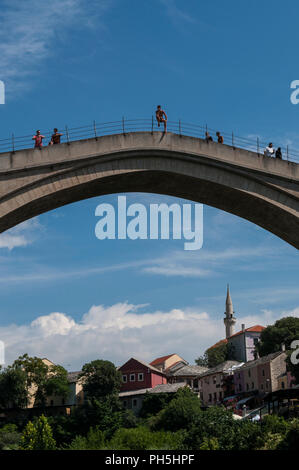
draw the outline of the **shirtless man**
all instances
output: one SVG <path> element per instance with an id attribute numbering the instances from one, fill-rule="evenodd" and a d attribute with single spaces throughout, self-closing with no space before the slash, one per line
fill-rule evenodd
<path id="1" fill-rule="evenodd" d="M 164 123 L 164 133 L 168 132 L 167 131 L 167 117 L 166 113 L 162 110 L 160 105 L 157 106 L 156 114 L 156 118 L 158 123 L 158 127 L 160 127 L 160 123 Z"/>
<path id="2" fill-rule="evenodd" d="M 41 149 L 43 145 L 43 144 L 42 140 L 46 137 L 40 134 L 40 130 L 37 130 L 36 133 L 36 135 L 32 137 L 32 140 L 35 140 L 35 148 L 37 148 Z"/>
<path id="3" fill-rule="evenodd" d="M 60 139 L 63 134 L 58 132 L 58 129 L 56 128 L 55 127 L 53 132 L 54 132 L 51 137 L 51 141 L 50 141 L 49 145 L 58 144 L 60 144 Z"/>

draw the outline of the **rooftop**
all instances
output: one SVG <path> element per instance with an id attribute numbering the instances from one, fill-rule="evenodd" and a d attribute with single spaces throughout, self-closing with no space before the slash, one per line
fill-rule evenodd
<path id="1" fill-rule="evenodd" d="M 171 357 L 177 354 L 169 354 L 171 355 L 164 356 L 157 358 L 150 363 L 150 365 L 156 365 L 160 364 L 164 362 Z"/>
<path id="2" fill-rule="evenodd" d="M 247 362 L 242 366 L 241 365 L 240 369 L 246 369 L 251 367 L 257 365 L 261 364 L 266 363 L 274 359 L 280 355 L 286 353 L 283 351 L 276 351 L 278 352 L 271 353 L 267 355 L 261 357 L 257 359 Z"/>
<path id="3" fill-rule="evenodd" d="M 187 385 L 184 383 L 177 383 L 173 384 L 163 384 L 157 385 L 153 388 L 148 388 L 132 391 L 121 392 L 119 393 L 119 397 L 126 397 L 138 395 L 143 395 L 147 393 L 174 393 L 179 389 L 184 387 Z"/>
<path id="4" fill-rule="evenodd" d="M 243 363 L 237 361 L 231 360 L 227 360 L 229 361 L 224 361 L 224 362 L 218 365 L 213 368 L 207 370 L 207 371 L 200 374 L 199 377 L 203 377 L 205 376 L 214 374 L 219 372 L 223 372 L 227 371 L 232 370 L 237 367 L 243 364 Z"/>
<path id="5" fill-rule="evenodd" d="M 174 376 L 193 376 L 197 377 L 198 375 L 208 371 L 208 368 L 202 366 L 194 365 L 185 365 L 183 366 L 177 370 L 171 371 L 168 372 L 169 375 Z"/>
<path id="6" fill-rule="evenodd" d="M 163 374 L 164 373 L 160 370 L 156 368 L 151 364 L 145 362 L 145 361 L 135 358 L 131 357 L 126 363 L 119 367 L 118 366 L 118 370 L 121 370 L 130 360 L 134 360 L 138 362 L 144 366 L 148 368 L 154 372 L 161 374 Z"/>

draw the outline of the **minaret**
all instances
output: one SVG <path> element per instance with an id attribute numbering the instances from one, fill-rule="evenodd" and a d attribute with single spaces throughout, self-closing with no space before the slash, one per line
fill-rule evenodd
<path id="1" fill-rule="evenodd" d="M 236 322 L 236 318 L 234 316 L 233 306 L 231 298 L 229 289 L 229 285 L 227 285 L 227 286 L 226 308 L 224 322 L 226 330 L 226 338 L 228 338 L 234 334 L 234 326 Z"/>

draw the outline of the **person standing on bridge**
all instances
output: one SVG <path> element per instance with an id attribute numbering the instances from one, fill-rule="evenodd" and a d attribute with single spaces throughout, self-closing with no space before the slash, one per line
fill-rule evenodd
<path id="1" fill-rule="evenodd" d="M 221 137 L 219 130 L 218 132 L 217 130 L 216 135 L 218 139 L 218 143 L 219 143 L 223 144 L 224 140 L 222 135 Z"/>
<path id="2" fill-rule="evenodd" d="M 42 140 L 46 137 L 40 134 L 40 130 L 37 130 L 36 133 L 37 134 L 33 136 L 32 140 L 35 140 L 35 146 L 33 147 L 41 149 L 43 145 Z"/>
<path id="3" fill-rule="evenodd" d="M 210 135 L 208 131 L 206 131 L 205 134 L 205 139 L 207 143 L 212 142 L 213 142 L 213 139 Z"/>
<path id="4" fill-rule="evenodd" d="M 273 144 L 270 142 L 268 146 L 265 148 L 264 155 L 268 157 L 273 157 L 275 154 L 275 149 L 273 148 Z"/>
<path id="5" fill-rule="evenodd" d="M 156 118 L 158 123 L 158 127 L 160 127 L 160 123 L 164 123 L 164 133 L 168 132 L 167 131 L 167 116 L 164 110 L 162 110 L 160 105 L 158 105 L 156 111 Z"/>
<path id="6" fill-rule="evenodd" d="M 62 135 L 64 134 L 60 133 L 59 133 L 57 128 L 54 128 L 53 132 L 54 132 L 51 137 L 51 142 L 50 140 L 49 145 L 58 144 L 60 144 L 60 140 Z"/>
<path id="7" fill-rule="evenodd" d="M 279 159 L 282 159 L 282 154 L 281 149 L 282 148 L 278 147 L 275 153 L 275 157 Z"/>

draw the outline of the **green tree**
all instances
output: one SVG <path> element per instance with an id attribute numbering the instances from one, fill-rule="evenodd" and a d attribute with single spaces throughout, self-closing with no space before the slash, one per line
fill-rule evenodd
<path id="1" fill-rule="evenodd" d="M 190 450 L 208 449 L 209 445 L 217 447 L 222 450 L 252 450 L 256 448 L 258 444 L 258 440 L 261 434 L 260 425 L 249 421 L 236 421 L 233 419 L 232 412 L 228 411 L 221 407 L 214 406 L 198 415 L 188 428 L 184 444 Z"/>
<path id="2" fill-rule="evenodd" d="M 109 396 L 118 396 L 121 385 L 121 374 L 110 361 L 100 360 L 95 360 L 84 365 L 82 369 L 82 373 L 80 375 L 83 380 L 83 384 L 84 394 L 87 399 L 96 400 L 100 400 Z"/>
<path id="3" fill-rule="evenodd" d="M 26 426 L 21 437 L 20 449 L 25 450 L 56 450 L 56 443 L 53 437 L 51 426 L 49 424 L 46 417 L 43 415 L 41 415 L 34 424 L 30 420 Z"/>
<path id="4" fill-rule="evenodd" d="M 9 408 L 7 407 L 20 408 L 25 407 L 27 402 L 26 373 L 22 370 L 15 370 L 8 368 L 0 372 L 0 408 Z"/>
<path id="5" fill-rule="evenodd" d="M 274 325 L 269 325 L 261 332 L 260 341 L 257 346 L 258 351 L 260 356 L 264 356 L 268 354 L 276 352 L 281 350 L 282 344 L 285 344 L 286 349 L 289 350 L 293 340 L 299 339 L 299 318 L 293 317 L 286 317 L 276 321 Z"/>
<path id="6" fill-rule="evenodd" d="M 218 346 L 209 348 L 206 350 L 203 356 L 201 356 L 195 360 L 196 364 L 202 366 L 211 368 L 215 367 L 220 364 L 229 359 L 233 359 L 230 355 L 229 347 L 227 343 L 223 343 Z"/>
<path id="7" fill-rule="evenodd" d="M 176 395 L 166 407 L 158 414 L 157 419 L 154 424 L 154 429 L 162 429 L 172 431 L 177 431 L 189 427 L 198 415 L 202 413 L 200 401 L 196 394 L 187 387 L 179 389 Z"/>
<path id="8" fill-rule="evenodd" d="M 31 393 L 31 396 L 34 400 L 34 404 L 38 406 L 45 406 L 47 398 L 52 395 L 58 395 L 67 398 L 69 391 L 69 387 L 67 379 L 67 371 L 62 366 L 56 365 L 48 365 L 43 362 L 43 360 L 37 357 L 29 357 L 28 354 L 24 354 L 24 355 L 15 360 L 11 367 L 12 370 L 23 371 L 26 375 L 26 383 L 27 393 Z"/>
<path id="9" fill-rule="evenodd" d="M 283 437 L 282 441 L 278 443 L 277 447 L 276 448 L 280 450 L 289 450 L 298 451 L 299 441 L 299 419 L 297 418 L 293 418 L 288 424 L 288 431 Z"/>
<path id="10" fill-rule="evenodd" d="M 275 352 L 280 351 L 283 343 L 285 345 L 287 353 L 287 368 L 295 379 L 295 383 L 299 384 L 299 369 L 298 364 L 293 364 L 291 360 L 291 355 L 293 351 L 291 348 L 291 343 L 295 340 L 299 340 L 299 318 L 293 317 L 285 317 L 275 322 L 275 324 L 269 326 L 262 331 L 260 341 L 257 346 L 258 353 L 262 356 Z"/>
<path id="11" fill-rule="evenodd" d="M 153 393 L 155 394 L 146 393 L 146 394 L 143 400 L 142 407 L 138 415 L 142 418 L 146 418 L 155 415 L 160 412 L 164 408 L 165 408 L 170 401 L 174 398 L 175 394 L 165 393 Z"/>

